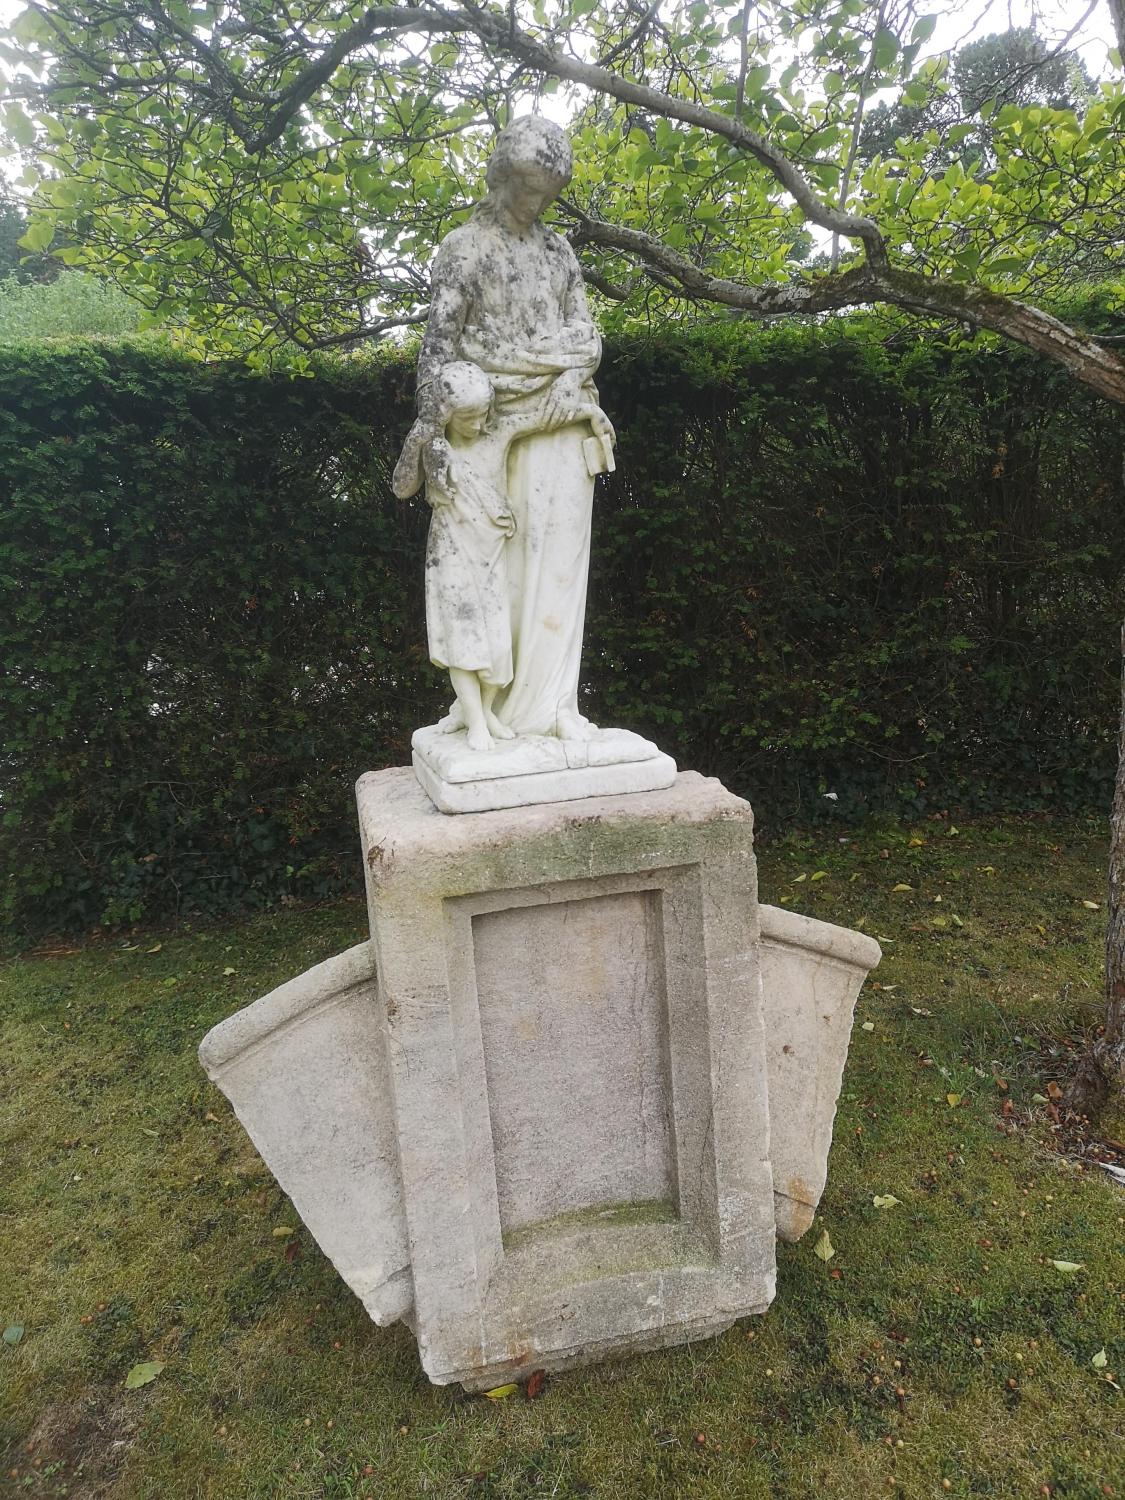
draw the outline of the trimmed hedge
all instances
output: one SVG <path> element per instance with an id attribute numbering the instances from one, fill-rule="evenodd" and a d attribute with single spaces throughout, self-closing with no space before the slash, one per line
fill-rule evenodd
<path id="1" fill-rule="evenodd" d="M 592 716 L 647 732 L 686 765 L 717 775 L 775 816 L 883 808 L 1097 806 L 1107 803 L 1114 757 L 1118 630 L 1125 542 L 1121 417 L 1049 366 L 1011 349 L 921 339 L 883 319 L 753 333 L 736 328 L 617 343 L 602 366 L 601 391 L 620 433 L 619 469 L 598 495 L 584 677 Z M 322 363 L 307 380 L 209 366 L 139 343 L 11 346 L 0 351 L 0 636 L 3 646 L 0 859 L 5 870 L 4 919 L 17 934 L 324 894 L 358 878 L 350 785 L 362 770 L 408 760 L 410 730 L 436 713 L 448 690 L 426 660 L 422 589 L 426 506 L 392 499 L 388 478 L 412 412 L 412 361 L 404 355 Z"/>

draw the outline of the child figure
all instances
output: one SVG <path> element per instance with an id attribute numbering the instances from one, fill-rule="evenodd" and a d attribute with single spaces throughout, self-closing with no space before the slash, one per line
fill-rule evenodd
<path id="1" fill-rule="evenodd" d="M 517 527 L 506 496 L 507 451 L 516 437 L 543 426 L 535 415 L 493 415 L 493 389 L 486 373 L 473 363 L 459 361 L 444 365 L 435 378 L 436 409 L 440 432 L 417 420 L 407 438 L 393 478 L 393 490 L 400 499 L 414 495 L 425 477 L 427 500 L 432 509 L 426 556 L 426 611 L 429 654 L 434 664 L 448 670 L 457 702 L 440 727 L 449 731 L 465 727 L 470 748 L 480 751 L 492 749 L 495 739 L 512 739 L 514 732 L 496 718 L 491 708 L 497 693 L 511 682 L 513 674 L 511 616 L 504 548 Z M 599 442 L 608 449 L 613 432 L 601 409 L 588 402 L 566 414 L 566 423 L 589 418 Z"/>

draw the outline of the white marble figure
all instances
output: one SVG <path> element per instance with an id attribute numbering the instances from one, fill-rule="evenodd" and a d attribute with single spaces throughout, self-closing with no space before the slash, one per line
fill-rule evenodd
<path id="1" fill-rule="evenodd" d="M 496 717 L 492 707 L 498 691 L 509 686 L 513 677 L 512 632 L 509 615 L 507 553 L 517 527 L 506 493 L 509 449 L 516 439 L 541 429 L 544 418 L 539 410 L 495 413 L 493 385 L 480 367 L 464 360 L 444 365 L 433 377 L 433 398 L 428 420 L 419 418 L 406 442 L 394 476 L 394 492 L 403 499 L 417 492 L 425 475 L 426 497 L 432 509 L 426 556 L 426 610 L 429 654 L 434 664 L 448 671 L 456 696 L 456 709 L 443 724 L 447 731 L 465 727 L 469 749 L 491 750 L 494 739 L 514 739 L 515 731 Z M 597 404 L 582 401 L 557 418 L 558 425 L 588 422 L 595 438 L 591 467 L 609 452 L 614 430 Z"/>
<path id="2" fill-rule="evenodd" d="M 394 488 L 399 496 L 413 495 L 425 479 L 433 511 L 427 555 L 427 624 L 431 658 L 450 672 L 457 700 L 442 721 L 415 730 L 411 743 L 415 774 L 440 812 L 454 814 L 670 787 L 676 763 L 651 742 L 622 728 L 597 728 L 579 709 L 579 680 L 590 553 L 594 477 L 613 469 L 614 432 L 599 406 L 593 379 L 602 345 L 589 313 L 578 263 L 568 242 L 538 221 L 571 178 L 571 149 L 561 129 L 539 117 L 524 117 L 501 130 L 487 167 L 487 193 L 469 220 L 446 236 L 431 265 L 432 298 L 418 366 L 417 417 L 396 470 Z"/>
<path id="3" fill-rule="evenodd" d="M 435 441 L 442 431 L 438 374 L 449 363 L 469 361 L 483 369 L 491 380 L 497 417 L 526 420 L 525 436 L 511 447 L 506 492 L 516 531 L 507 550 L 507 586 L 513 653 L 513 679 L 492 700 L 495 719 L 518 735 L 547 735 L 569 740 L 585 740 L 595 731 L 578 708 L 578 684 L 589 563 L 593 480 L 584 445 L 590 429 L 578 412 L 598 403 L 592 380 L 602 347 L 587 306 L 580 269 L 567 240 L 543 227 L 537 219 L 571 179 L 572 161 L 568 140 L 559 128 L 537 116 L 518 119 L 500 133 L 487 168 L 488 191 L 469 222 L 448 234 L 432 264 L 432 302 L 418 369 L 419 420 Z"/>

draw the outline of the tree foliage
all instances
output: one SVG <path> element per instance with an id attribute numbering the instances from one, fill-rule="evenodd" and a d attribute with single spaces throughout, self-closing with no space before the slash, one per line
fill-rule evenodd
<path id="1" fill-rule="evenodd" d="M 371 336 L 425 316 L 425 258 L 478 192 L 481 160 L 497 122 L 561 86 L 568 91 L 579 172 L 561 212 L 594 284 L 629 315 L 672 302 L 718 302 L 749 316 L 822 311 L 876 300 L 1002 332 L 1050 355 L 1112 400 L 1125 401 L 1125 364 L 1110 348 L 1012 299 L 1032 292 L 1045 297 L 1073 277 L 1047 249 L 1067 236 L 1121 295 L 1120 224 L 1125 206 L 1125 95 L 1119 82 L 1100 84 L 1080 108 L 1016 99 L 988 112 L 990 161 L 954 160 L 939 178 L 931 172 L 932 130 L 856 168 L 866 112 L 880 95 L 908 107 L 947 89 L 947 58 L 926 55 L 935 20 L 909 0 L 788 0 L 594 4 L 594 0 L 516 0 L 504 5 L 437 0 L 369 7 L 354 0 L 299 0 L 283 10 L 252 0 L 31 0 L 15 27 L 24 101 L 8 106 L 5 127 L 43 169 L 28 248 L 46 252 L 59 232 L 77 241 L 58 250 L 67 263 L 94 262 L 144 300 L 155 317 L 191 323 L 217 344 L 311 349 Z M 801 270 L 810 224 L 836 234 L 841 251 L 827 273 Z"/>

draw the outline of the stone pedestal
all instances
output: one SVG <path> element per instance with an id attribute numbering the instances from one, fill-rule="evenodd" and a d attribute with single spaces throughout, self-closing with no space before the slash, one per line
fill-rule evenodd
<path id="1" fill-rule="evenodd" d="M 414 1283 L 414 1314 L 423 1364 L 431 1380 L 483 1386 L 625 1348 L 677 1342 L 767 1307 L 774 1289 L 774 1228 L 750 807 L 713 781 L 686 774 L 669 790 L 449 818 L 438 813 L 410 774 L 392 770 L 363 777 L 357 792 Z"/>
<path id="2" fill-rule="evenodd" d="M 200 1054 L 312 1232 L 376 1321 L 408 1320 L 430 1379 L 480 1390 L 546 1370 L 703 1337 L 768 1306 L 774 1294 L 774 1234 L 800 1235 L 819 1198 L 855 995 L 879 948 L 869 938 L 757 905 L 751 808 L 716 782 L 687 772 L 664 790 L 451 817 L 436 810 L 408 768 L 363 776 L 357 790 L 370 907 L 371 941 L 321 965 L 213 1029 Z"/>

